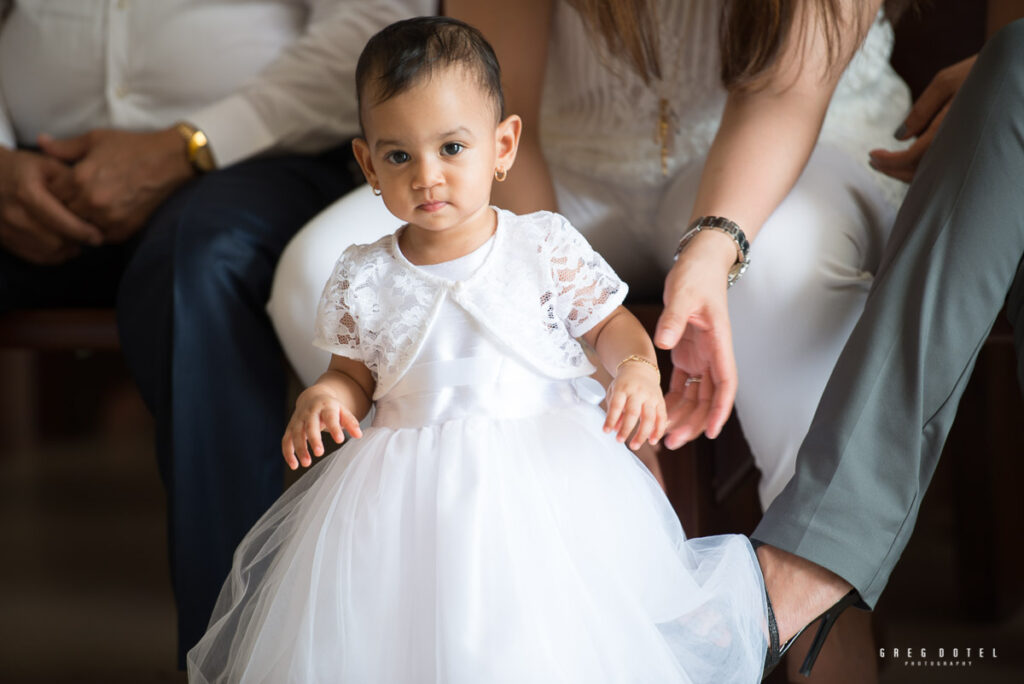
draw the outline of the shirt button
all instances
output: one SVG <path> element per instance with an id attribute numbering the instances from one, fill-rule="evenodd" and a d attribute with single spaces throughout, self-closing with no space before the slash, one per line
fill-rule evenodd
<path id="1" fill-rule="evenodd" d="M 117 1 L 116 5 L 119 10 L 123 10 L 126 9 L 129 3 L 128 0 L 117 0 Z"/>
<path id="2" fill-rule="evenodd" d="M 119 84 L 115 89 L 115 95 L 119 98 L 124 98 L 128 94 L 129 90 L 127 86 L 123 84 Z"/>

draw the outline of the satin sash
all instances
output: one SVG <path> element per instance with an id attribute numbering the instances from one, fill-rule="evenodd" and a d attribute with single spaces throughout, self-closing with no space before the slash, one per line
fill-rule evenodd
<path id="1" fill-rule="evenodd" d="M 421 427 L 440 424 L 448 421 L 476 417 L 502 419 L 526 417 L 581 403 L 597 406 L 604 397 L 604 390 L 598 382 L 590 377 L 556 380 L 541 376 L 516 363 L 501 359 L 475 357 L 423 363 L 414 365 L 391 392 L 377 401 L 372 426 L 396 429 Z"/>

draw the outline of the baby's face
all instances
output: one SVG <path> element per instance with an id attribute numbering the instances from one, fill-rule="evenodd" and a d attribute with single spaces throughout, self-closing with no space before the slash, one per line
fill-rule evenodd
<path id="1" fill-rule="evenodd" d="M 485 224 L 490 227 L 489 203 L 492 182 L 501 151 L 499 127 L 493 101 L 474 76 L 458 66 L 437 71 L 407 90 L 381 103 L 366 107 L 363 112 L 365 142 L 357 141 L 355 152 L 370 183 L 380 187 L 386 207 L 396 216 L 414 226 L 431 231 L 459 230 L 472 231 Z"/>

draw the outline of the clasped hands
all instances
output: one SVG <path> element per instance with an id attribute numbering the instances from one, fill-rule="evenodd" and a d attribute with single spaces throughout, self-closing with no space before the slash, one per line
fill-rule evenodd
<path id="1" fill-rule="evenodd" d="M 21 258 L 37 264 L 58 264 L 77 256 L 84 246 L 123 242 L 139 230 L 155 209 L 178 187 L 195 174 L 188 162 L 182 137 L 172 128 L 160 131 L 143 133 L 113 130 L 94 130 L 77 137 L 59 140 L 43 135 L 38 138 L 39 151 L 0 149 L 0 245 Z"/>

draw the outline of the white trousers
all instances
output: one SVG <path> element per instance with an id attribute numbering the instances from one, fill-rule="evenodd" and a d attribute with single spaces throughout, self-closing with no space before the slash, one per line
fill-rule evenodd
<path id="1" fill-rule="evenodd" d="M 868 169 L 837 150 L 820 143 L 792 191 L 765 224 L 751 248 L 752 266 L 728 295 L 739 381 L 736 406 L 744 433 L 762 475 L 758 492 L 765 508 L 792 476 L 796 454 L 833 366 L 862 308 L 896 209 L 883 196 Z M 632 296 L 658 298 L 677 242 L 690 214 L 704 160 L 697 160 L 660 188 L 627 188 L 552 168 L 560 209 L 629 284 Z M 369 242 L 401 226 L 368 187 L 362 187 L 326 209 L 297 234 L 282 254 L 267 308 L 287 355 L 302 381 L 310 385 L 328 366 L 329 354 L 311 346 L 317 302 L 338 255 L 350 244 Z"/>

